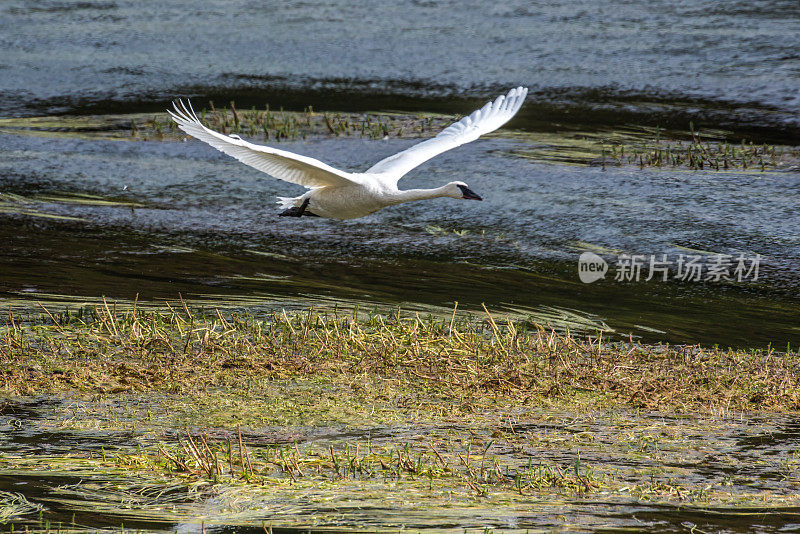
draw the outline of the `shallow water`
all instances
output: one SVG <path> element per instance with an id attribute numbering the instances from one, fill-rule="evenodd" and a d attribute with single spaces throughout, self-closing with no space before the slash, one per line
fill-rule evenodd
<path id="1" fill-rule="evenodd" d="M 341 222 L 309 218 L 298 220 L 278 217 L 274 197 L 299 193 L 303 189 L 270 179 L 197 142 L 126 142 L 0 134 L 0 171 L 7 213 L 0 231 L 8 246 L 0 253 L 5 267 L 0 289 L 12 308 L 40 310 L 33 301 L 62 302 L 75 306 L 98 299 L 157 301 L 182 297 L 194 304 L 257 309 L 314 304 L 405 308 L 447 313 L 457 300 L 462 310 L 480 311 L 482 304 L 515 318 L 557 322 L 552 316 L 574 313 L 573 330 L 603 329 L 639 335 L 645 340 L 747 346 L 795 346 L 800 338 L 796 317 L 800 241 L 796 191 L 800 178 L 796 172 L 722 172 L 554 165 L 514 156 L 533 142 L 519 139 L 487 139 L 445 154 L 404 178 L 404 187 L 423 187 L 460 178 L 485 197 L 483 203 L 442 199 L 393 207 L 359 220 Z M 758 281 L 712 282 L 615 281 L 612 275 L 591 285 L 579 282 L 576 259 L 585 250 L 598 251 L 613 265 L 620 253 L 651 255 L 709 254 L 762 255 Z M 377 141 L 339 138 L 281 144 L 283 148 L 314 156 L 344 168 L 359 169 L 414 142 L 409 140 Z"/>
<path id="2" fill-rule="evenodd" d="M 584 414 L 556 413 L 526 409 L 481 428 L 448 424 L 397 424 L 372 427 L 268 427 L 249 430 L 244 437 L 255 459 L 262 449 L 285 443 L 300 450 L 338 450 L 360 440 L 376 448 L 399 443 L 425 452 L 428 443 L 466 453 L 474 446 L 492 463 L 513 469 L 531 462 L 559 466 L 568 473 L 578 462 L 602 483 L 594 492 L 579 494 L 554 490 L 515 497 L 496 488 L 484 497 L 469 496 L 471 492 L 410 481 L 354 478 L 328 482 L 316 479 L 288 484 L 275 477 L 268 485 L 212 485 L 121 468 L 114 461 L 176 440 L 174 433 L 159 426 L 157 415 L 168 398 L 131 398 L 90 402 L 35 399 L 5 405 L 0 413 L 0 490 L 24 495 L 30 505 L 43 507 L 40 519 L 35 510 L 15 517 L 17 528 L 49 522 L 78 525 L 78 529 L 120 526 L 157 531 L 196 532 L 203 528 L 219 532 L 232 528 L 247 532 L 273 523 L 277 532 L 341 529 L 413 529 L 426 532 L 499 530 L 510 531 L 613 531 L 680 532 L 693 527 L 706 531 L 747 532 L 788 532 L 800 524 L 800 510 L 796 503 L 798 421 L 791 417 L 766 418 L 743 414 L 722 417 L 672 416 L 656 413 L 601 412 Z M 144 411 L 156 413 L 150 424 L 140 419 L 136 430 L 86 430 L 86 426 L 129 425 L 117 416 Z M 224 430 L 213 430 L 208 436 L 227 434 Z"/>
<path id="3" fill-rule="evenodd" d="M 567 131 L 609 136 L 634 124 L 687 130 L 689 123 L 737 142 L 742 138 L 792 145 L 800 143 L 800 33 L 800 7 L 795 1 L 614 2 L 469 4 L 448 2 L 376 3 L 347 0 L 262 7 L 239 1 L 218 2 L 198 11 L 193 5 L 159 1 L 5 2 L 0 13 L 0 116 L 160 110 L 176 95 L 228 104 L 333 110 L 414 110 L 466 114 L 485 98 L 518 83 L 532 88 L 525 106 L 509 126 L 522 132 L 516 139 L 486 139 L 438 157 L 407 176 L 402 185 L 425 187 L 455 179 L 465 180 L 486 199 L 481 203 L 442 200 L 401 206 L 352 222 L 277 219 L 273 197 L 299 193 L 298 188 L 272 180 L 198 143 L 122 143 L 87 139 L 0 135 L 0 296 L 7 307 L 30 312 L 37 300 L 78 305 L 100 298 L 155 301 L 182 296 L 197 304 L 254 308 L 331 302 L 442 311 L 458 303 L 465 310 L 480 310 L 482 303 L 504 313 L 567 325 L 615 330 L 651 341 L 782 347 L 800 341 L 796 319 L 800 238 L 798 234 L 797 172 L 747 173 L 549 165 L 518 157 Z M 619 254 L 696 254 L 762 255 L 761 278 L 752 283 L 579 283 L 576 273 L 578 254 L 590 249 L 612 263 Z M 336 138 L 281 145 L 356 171 L 414 142 Z"/>
<path id="4" fill-rule="evenodd" d="M 636 122 L 686 128 L 689 121 L 751 130 L 774 140 L 800 139 L 800 54 L 800 6 L 795 0 L 675 1 L 630 2 L 626 0 L 532 3 L 518 0 L 489 5 L 479 1 L 377 3 L 360 0 L 311 1 L 268 7 L 241 1 L 221 1 L 197 10 L 193 3 L 125 0 L 74 2 L 49 0 L 33 4 L 22 1 L 3 2 L 0 18 L 0 114 L 28 114 L 79 109 L 120 110 L 163 109 L 163 103 L 177 96 L 202 95 L 249 105 L 269 102 L 298 110 L 310 103 L 318 109 L 407 109 L 464 111 L 461 99 L 489 96 L 499 89 L 523 84 L 534 90 L 517 123 L 540 121 L 565 123 L 587 121 L 612 125 Z"/>

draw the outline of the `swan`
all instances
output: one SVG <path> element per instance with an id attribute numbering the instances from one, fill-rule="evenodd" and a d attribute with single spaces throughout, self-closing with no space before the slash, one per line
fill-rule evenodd
<path id="1" fill-rule="evenodd" d="M 304 186 L 309 190 L 302 195 L 292 198 L 279 197 L 279 203 L 284 210 L 279 216 L 317 216 L 343 220 L 362 217 L 384 208 L 406 202 L 443 197 L 474 200 L 483 200 L 462 181 L 454 181 L 437 188 L 401 190 L 396 187 L 399 179 L 416 167 L 439 154 L 474 140 L 501 127 L 518 112 L 528 92 L 526 87 L 516 87 L 444 129 L 436 136 L 380 161 L 363 173 L 349 173 L 330 166 L 316 159 L 267 146 L 253 144 L 235 135 L 225 135 L 205 127 L 200 121 L 189 102 L 188 106 L 180 100 L 173 102 L 173 110 L 167 111 L 181 130 L 244 163 L 281 180 Z"/>

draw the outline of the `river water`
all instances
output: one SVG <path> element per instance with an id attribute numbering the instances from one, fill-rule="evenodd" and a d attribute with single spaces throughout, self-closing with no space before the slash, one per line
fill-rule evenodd
<path id="1" fill-rule="evenodd" d="M 411 189 L 462 179 L 485 199 L 480 203 L 447 199 L 402 205 L 354 221 L 278 218 L 275 197 L 297 195 L 303 189 L 267 177 L 198 142 L 123 142 L 69 135 L 0 130 L 0 308 L 35 319 L 41 302 L 55 310 L 109 301 L 155 305 L 180 298 L 195 306 L 243 309 L 255 313 L 313 305 L 445 313 L 454 308 L 479 313 L 484 305 L 494 313 L 563 329 L 660 342 L 785 349 L 800 345 L 800 211 L 798 170 L 721 172 L 562 164 L 523 157 L 560 132 L 610 133 L 632 127 L 714 130 L 729 140 L 800 146 L 800 4 L 795 0 L 688 0 L 540 2 L 517 0 L 489 3 L 476 0 L 376 2 L 354 0 L 263 3 L 234 0 L 203 3 L 159 0 L 11 1 L 0 2 L 0 118 L 163 111 L 173 97 L 297 110 L 468 113 L 488 98 L 521 84 L 531 88 L 526 104 L 509 126 L 516 134 L 483 139 L 437 157 L 409 174 L 400 184 Z M 797 527 L 797 508 L 694 511 L 656 504 L 619 505 L 591 500 L 570 502 L 570 522 L 587 531 L 602 527 L 676 532 L 691 529 L 774 532 Z M 697 442 L 717 446 L 706 454 L 713 459 L 741 455 L 754 480 L 771 485 L 772 467 L 795 470 L 781 484 L 796 480 L 797 418 L 776 419 L 765 433 L 788 438 L 766 441 L 756 457 L 738 435 L 756 431 L 757 418 L 747 418 L 727 434 L 697 435 Z M 95 501 L 56 505 L 51 493 L 73 491 L 86 477 L 39 479 L 36 470 L 0 472 L 0 489 L 50 504 L 44 520 L 81 522 L 94 529 L 128 522 L 128 515 L 103 515 Z M 64 451 L 139 442 L 97 431 L 78 436 L 35 433 L 40 407 L 26 411 L 7 403 L 0 451 L 28 461 L 64 441 Z M 680 258 L 740 257 L 760 268 L 740 280 L 686 280 L 671 269 L 670 280 L 615 280 L 624 254 L 669 259 L 675 269 Z M 416 141 L 407 139 L 316 138 L 280 146 L 351 170 L 361 170 Z M 610 263 L 606 279 L 581 283 L 577 258 L 590 251 Z M 552 515 L 513 516 L 517 528 L 558 528 L 564 510 L 552 507 Z M 724 469 L 707 470 L 691 456 L 677 464 L 685 476 L 724 480 Z M 496 520 L 453 519 L 451 529 L 512 528 L 507 516 Z M 150 521 L 138 526 L 165 531 L 201 531 L 203 527 Z M 370 519 L 353 525 L 392 526 Z M 426 515 L 417 529 L 434 526 Z"/>
<path id="2" fill-rule="evenodd" d="M 800 6 L 795 1 L 675 2 L 510 2 L 489 6 L 482 2 L 366 2 L 346 1 L 270 5 L 234 1 L 203 4 L 155 1 L 5 2 L 0 12 L 0 117 L 162 110 L 176 96 L 288 109 L 395 110 L 467 113 L 486 98 L 517 84 L 531 87 L 527 103 L 510 126 L 524 134 L 513 139 L 486 139 L 444 154 L 411 173 L 401 185 L 424 188 L 455 179 L 465 181 L 486 200 L 482 203 L 441 200 L 395 207 L 353 222 L 277 218 L 273 198 L 298 193 L 298 188 L 265 177 L 199 143 L 136 143 L 0 134 L 0 192 L 32 199 L 37 210 L 60 218 L 21 215 L 19 209 L 0 215 L 0 295 L 12 308 L 29 309 L 36 300 L 77 305 L 97 299 L 157 301 L 181 296 L 198 304 L 263 308 L 341 303 L 432 310 L 488 308 L 520 318 L 585 323 L 647 340 L 756 347 L 798 345 L 798 172 L 717 172 L 554 165 L 515 156 L 537 143 L 537 134 L 566 128 L 611 131 L 631 124 L 686 129 L 690 120 L 699 128 L 725 129 L 731 138 L 792 145 L 800 143 Z M 720 254 L 759 260 L 759 279 L 738 281 L 614 281 L 612 275 L 591 285 L 578 281 L 577 259 L 585 250 L 600 253 L 613 266 L 621 254 L 661 255 Z M 335 138 L 281 144 L 285 148 L 357 171 L 415 141 Z M 138 204 L 134 207 L 85 201 L 85 195 Z"/>

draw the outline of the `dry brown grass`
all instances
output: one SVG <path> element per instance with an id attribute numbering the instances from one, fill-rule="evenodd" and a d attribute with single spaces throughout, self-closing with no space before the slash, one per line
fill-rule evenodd
<path id="1" fill-rule="evenodd" d="M 81 317 L 47 314 L 47 324 L 23 327 L 12 317 L 0 332 L 0 391 L 13 395 L 68 391 L 113 393 L 123 391 L 195 392 L 211 386 L 236 387 L 250 379 L 324 377 L 357 385 L 362 376 L 366 396 L 381 397 L 375 385 L 383 378 L 399 380 L 405 390 L 440 398 L 457 398 L 465 396 L 501 396 L 523 404 L 551 398 L 563 402 L 590 397 L 625 406 L 690 410 L 749 410 L 792 411 L 800 409 L 800 358 L 798 353 L 709 349 L 698 347 L 665 347 L 564 335 L 539 327 L 527 328 L 488 313 L 480 320 L 392 315 L 356 316 L 310 310 L 292 315 L 279 313 L 258 320 L 246 315 L 200 314 L 178 304 L 169 312 L 130 310 L 116 313 L 111 305 L 101 306 Z"/>

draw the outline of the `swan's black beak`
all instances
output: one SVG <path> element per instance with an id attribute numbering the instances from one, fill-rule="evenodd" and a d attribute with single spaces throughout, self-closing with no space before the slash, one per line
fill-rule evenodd
<path id="1" fill-rule="evenodd" d="M 477 194 L 467 187 L 466 186 L 458 185 L 462 192 L 464 199 L 469 199 L 481 201 L 483 200 L 482 197 Z"/>

